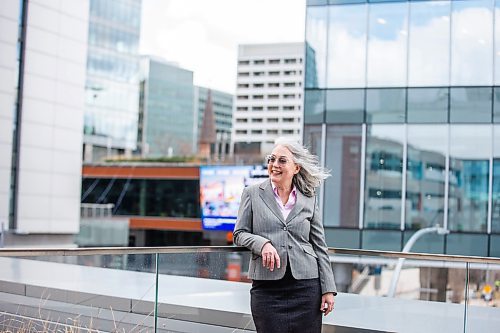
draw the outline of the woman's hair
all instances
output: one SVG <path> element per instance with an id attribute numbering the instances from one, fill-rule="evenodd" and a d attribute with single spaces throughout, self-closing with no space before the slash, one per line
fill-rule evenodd
<path id="1" fill-rule="evenodd" d="M 300 166 L 300 170 L 293 178 L 292 182 L 300 192 L 309 197 L 313 196 L 316 188 L 320 186 L 323 180 L 330 176 L 330 171 L 320 166 L 318 157 L 310 153 L 308 149 L 296 142 L 282 138 L 278 138 L 275 142 L 275 146 L 282 146 L 288 149 L 292 154 L 295 163 Z"/>

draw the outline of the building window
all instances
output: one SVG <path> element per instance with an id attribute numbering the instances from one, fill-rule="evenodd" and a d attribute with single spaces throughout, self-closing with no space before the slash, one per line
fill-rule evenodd
<path id="1" fill-rule="evenodd" d="M 261 118 L 252 118 L 251 121 L 253 123 L 262 123 L 263 121 L 263 119 Z"/>
<path id="2" fill-rule="evenodd" d="M 267 121 L 269 123 L 276 123 L 278 122 L 278 118 L 268 118 Z"/>
<path id="3" fill-rule="evenodd" d="M 292 135 L 294 134 L 294 130 L 284 129 L 282 130 L 282 134 L 287 135 Z"/>
<path id="4" fill-rule="evenodd" d="M 267 74 L 269 74 L 269 76 L 277 76 L 281 73 L 278 71 L 271 71 Z"/>
<path id="5" fill-rule="evenodd" d="M 252 129 L 251 134 L 262 134 L 262 130 L 253 130 Z"/>
<path id="6" fill-rule="evenodd" d="M 238 65 L 249 65 L 250 62 L 247 60 L 240 60 L 238 63 Z"/>
<path id="7" fill-rule="evenodd" d="M 254 63 L 256 65 L 260 65 L 265 64 L 265 60 L 254 60 L 253 64 Z"/>
<path id="8" fill-rule="evenodd" d="M 238 76 L 243 77 L 247 77 L 251 74 L 248 72 L 238 72 Z"/>
<path id="9" fill-rule="evenodd" d="M 247 100 L 249 99 L 248 95 L 239 95 L 238 94 L 237 99 L 242 100 Z"/>
<path id="10" fill-rule="evenodd" d="M 286 87 L 295 87 L 296 85 L 296 83 L 294 82 L 285 82 L 284 85 Z"/>
<path id="11" fill-rule="evenodd" d="M 295 98 L 295 94 L 285 94 L 282 96 L 286 99 L 293 99 Z"/>
<path id="12" fill-rule="evenodd" d="M 253 72 L 253 76 L 261 76 L 265 74 L 265 72 L 259 71 L 257 72 Z"/>
<path id="13" fill-rule="evenodd" d="M 248 88 L 249 86 L 249 84 L 238 84 L 238 88 Z"/>
<path id="14" fill-rule="evenodd" d="M 244 135 L 247 134 L 247 130 L 236 130 L 236 134 Z"/>
<path id="15" fill-rule="evenodd" d="M 268 87 L 274 87 L 272 88 L 276 87 L 280 87 L 280 83 L 268 83 Z"/>
<path id="16" fill-rule="evenodd" d="M 409 88 L 407 91 L 407 123 L 448 123 L 449 88 Z"/>
<path id="17" fill-rule="evenodd" d="M 449 147 L 449 181 L 448 188 L 449 196 L 448 201 L 449 219 L 448 228 L 453 231 L 468 232 L 487 232 L 487 227 L 489 180 L 489 165 L 492 148 L 492 125 L 450 125 Z"/>
<path id="18" fill-rule="evenodd" d="M 263 107 L 261 106 L 253 106 L 252 109 L 252 111 L 263 111 Z"/>
<path id="19" fill-rule="evenodd" d="M 288 76 L 292 75 L 296 75 L 297 71 L 293 70 L 289 70 L 291 71 L 284 71 L 284 75 Z"/>
<path id="20" fill-rule="evenodd" d="M 292 123 L 294 122 L 294 118 L 283 118 L 283 122 L 286 123 Z"/>
<path id="21" fill-rule="evenodd" d="M 277 94 L 272 94 L 267 96 L 269 97 L 267 98 L 272 99 L 278 99 L 279 97 L 279 95 Z"/>
<path id="22" fill-rule="evenodd" d="M 405 125 L 385 125 L 378 124 L 367 126 L 365 166 L 366 174 L 365 181 L 364 228 L 383 229 L 400 229 L 401 223 L 401 209 L 404 141 L 406 136 Z"/>
<path id="23" fill-rule="evenodd" d="M 244 118 L 237 118 L 236 121 L 238 123 L 247 123 L 248 121 L 248 119 Z"/>
<path id="24" fill-rule="evenodd" d="M 277 111 L 279 110 L 279 106 L 268 106 L 267 109 L 269 111 Z"/>
<path id="25" fill-rule="evenodd" d="M 278 134 L 278 130 L 266 130 L 266 134 L 276 135 Z"/>
<path id="26" fill-rule="evenodd" d="M 295 60 L 297 59 L 289 58 L 284 60 L 285 64 L 294 64 L 298 61 Z"/>
<path id="27" fill-rule="evenodd" d="M 262 99 L 265 97 L 262 95 L 253 95 L 252 98 L 255 99 Z"/>
<path id="28" fill-rule="evenodd" d="M 263 88 L 264 86 L 264 84 L 262 83 L 257 83 L 253 84 L 253 87 L 256 88 Z"/>
<path id="29" fill-rule="evenodd" d="M 288 111 L 294 110 L 295 108 L 295 106 L 283 106 L 283 110 Z"/>
<path id="30" fill-rule="evenodd" d="M 269 62 L 269 64 L 278 64 L 280 63 L 280 59 L 270 59 Z"/>
<path id="31" fill-rule="evenodd" d="M 237 111 L 248 111 L 248 107 L 243 107 L 239 106 L 238 108 L 237 106 Z"/>

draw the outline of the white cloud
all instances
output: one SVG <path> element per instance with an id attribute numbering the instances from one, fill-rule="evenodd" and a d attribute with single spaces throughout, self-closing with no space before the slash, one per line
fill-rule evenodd
<path id="1" fill-rule="evenodd" d="M 201 0 L 143 0 L 142 26 L 140 50 L 142 54 L 148 54 L 162 57 L 170 61 L 176 62 L 182 67 L 193 71 L 195 84 L 234 93 L 236 82 L 237 44 L 254 43 L 293 42 L 304 41 L 305 11 L 305 0 L 215 0 L 211 1 Z"/>

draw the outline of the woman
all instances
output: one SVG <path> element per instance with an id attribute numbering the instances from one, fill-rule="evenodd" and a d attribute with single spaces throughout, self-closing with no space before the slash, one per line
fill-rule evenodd
<path id="1" fill-rule="evenodd" d="M 258 333 L 300 332 L 321 333 L 322 312 L 326 316 L 333 310 L 336 288 L 327 250 L 322 223 L 315 194 L 315 190 L 329 174 L 319 166 L 317 157 L 309 153 L 307 149 L 296 143 L 278 140 L 271 154 L 267 158 L 269 179 L 260 184 L 247 187 L 243 192 L 237 220 L 233 235 L 235 245 L 248 247 L 252 252 L 249 270 L 249 278 L 253 279 L 251 294 L 251 309 L 254 322 Z"/>

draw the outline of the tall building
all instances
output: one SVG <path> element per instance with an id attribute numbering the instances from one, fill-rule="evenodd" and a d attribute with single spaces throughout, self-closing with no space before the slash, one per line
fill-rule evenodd
<path id="1" fill-rule="evenodd" d="M 32 0 L 27 1 L 7 0 L 0 7 L 0 211 L 0 224 L 4 230 L 8 229 L 4 238 L 6 246 L 66 246 L 73 243 L 73 236 L 79 229 L 81 179 L 82 131 L 84 112 L 84 96 L 89 4 L 87 0 L 75 1 L 55 1 Z"/>
<path id="2" fill-rule="evenodd" d="M 321 193 L 324 222 L 329 245 L 339 247 L 392 250 L 400 250 L 417 230 L 438 224 L 451 232 L 447 235 L 428 234 L 416 243 L 412 251 L 487 256 L 500 256 L 500 90 L 496 87 L 500 82 L 500 2 L 491 0 L 442 1 L 308 1 L 306 21 L 306 74 L 304 112 L 304 142 L 312 148 L 332 172 Z"/>
<path id="3" fill-rule="evenodd" d="M 251 160 L 253 155 L 259 159 L 271 150 L 275 139 L 281 135 L 300 142 L 302 138 L 301 126 L 302 122 L 304 51 L 304 43 L 282 43 L 280 44 L 258 44 L 240 45 L 238 52 L 237 83 L 235 107 L 233 118 L 233 134 L 234 154 L 237 159 Z"/>
<path id="4" fill-rule="evenodd" d="M 231 142 L 232 121 L 233 107 L 233 95 L 224 92 L 203 87 L 195 86 L 194 94 L 195 126 L 195 134 L 196 142 L 199 142 L 201 130 L 204 119 L 204 114 L 209 90 L 211 95 L 211 103 L 215 119 L 216 141 L 212 148 L 212 154 L 222 161 L 229 153 Z"/>
<path id="5" fill-rule="evenodd" d="M 195 119 L 193 108 L 194 89 L 193 82 L 193 72 L 156 58 L 144 57 L 142 60 L 141 81 L 139 133 L 138 141 L 140 145 L 142 156 L 147 157 L 189 156 L 195 154 L 197 142 L 194 137 L 195 127 Z"/>
<path id="6" fill-rule="evenodd" d="M 141 19 L 141 6 L 142 0 L 90 0 L 90 13 L 89 20 L 87 65 L 86 100 L 84 131 L 84 160 L 89 162 L 101 160 L 114 155 L 130 155 L 137 147 L 137 129 L 139 109 L 139 57 L 138 53 Z"/>

